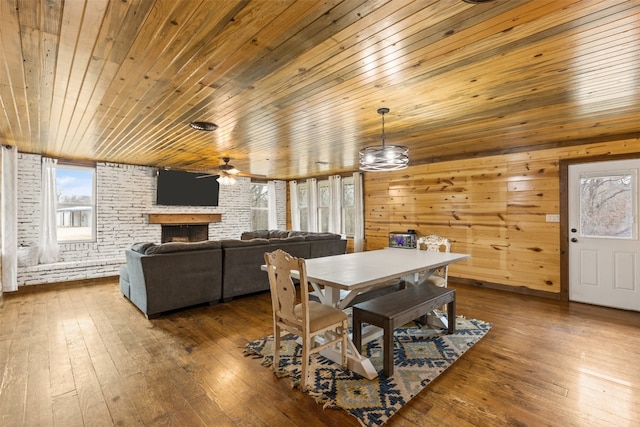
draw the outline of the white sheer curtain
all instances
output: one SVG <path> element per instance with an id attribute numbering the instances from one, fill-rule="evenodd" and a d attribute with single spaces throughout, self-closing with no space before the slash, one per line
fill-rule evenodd
<path id="1" fill-rule="evenodd" d="M 306 180 L 308 188 L 308 231 L 313 232 L 318 232 L 318 199 L 317 180 L 314 178 L 310 178 Z"/>
<path id="2" fill-rule="evenodd" d="M 334 233 L 341 233 L 342 213 L 342 181 L 339 175 L 329 176 L 329 185 L 330 193 L 329 208 L 328 231 Z"/>
<path id="3" fill-rule="evenodd" d="M 300 220 L 298 198 L 298 194 L 297 181 L 290 181 L 289 185 L 290 195 L 290 208 L 291 226 L 292 230 L 299 231 L 300 229 Z"/>
<path id="4" fill-rule="evenodd" d="M 362 252 L 364 249 L 364 211 L 363 182 L 363 174 L 359 172 L 354 172 L 353 175 L 354 185 L 355 213 L 354 224 L 355 228 L 354 233 L 354 252 Z"/>
<path id="5" fill-rule="evenodd" d="M 0 232 L 1 256 L 0 267 L 1 271 L 0 278 L 0 297 L 3 292 L 15 291 L 18 289 L 17 280 L 18 249 L 17 236 L 17 173 L 18 169 L 17 164 L 17 148 L 10 146 L 2 146 L 0 150 L 1 160 L 0 191 Z"/>
<path id="6" fill-rule="evenodd" d="M 277 212 L 276 184 L 275 181 L 268 181 L 267 185 L 268 199 L 268 229 L 273 230 L 278 229 Z"/>
<path id="7" fill-rule="evenodd" d="M 41 195 L 41 229 L 39 245 L 39 263 L 52 263 L 58 260 L 59 245 L 57 241 L 56 224 L 56 203 L 57 199 L 56 188 L 56 177 L 55 172 L 57 160 L 42 157 L 42 179 L 41 184 L 42 188 Z"/>

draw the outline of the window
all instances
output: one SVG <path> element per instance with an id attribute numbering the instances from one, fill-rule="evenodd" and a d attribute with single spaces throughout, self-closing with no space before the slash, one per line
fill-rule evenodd
<path id="1" fill-rule="evenodd" d="M 95 169 L 90 167 L 73 166 L 58 163 L 56 170 L 56 187 L 57 191 L 56 224 L 57 238 L 58 242 L 88 241 L 95 240 Z"/>
<path id="2" fill-rule="evenodd" d="M 263 230 L 268 229 L 268 188 L 267 184 L 257 183 L 251 183 L 251 226 L 252 230 Z"/>
<path id="3" fill-rule="evenodd" d="M 330 188 L 328 179 L 322 181 L 318 181 L 318 231 L 323 232 L 327 232 L 329 229 L 330 201 Z"/>
<path id="4" fill-rule="evenodd" d="M 355 232 L 355 190 L 353 177 L 342 178 L 342 210 L 341 233 L 344 234 L 353 236 Z"/>
<path id="5" fill-rule="evenodd" d="M 305 182 L 304 184 L 298 184 L 297 188 L 298 190 L 298 202 L 300 221 L 300 225 L 301 231 L 309 231 L 308 218 L 308 208 L 309 204 L 308 197 L 308 186 Z"/>
<path id="6" fill-rule="evenodd" d="M 353 177 L 342 177 L 341 182 L 342 187 L 341 228 L 340 233 L 353 236 L 355 229 L 355 190 Z M 325 233 L 329 230 L 330 200 L 330 189 L 329 180 L 322 180 L 317 182 L 318 230 Z M 308 231 L 308 208 L 309 204 L 308 195 L 308 187 L 306 183 L 297 184 L 298 194 L 298 214 L 300 218 L 300 227 L 302 231 Z"/>
<path id="7" fill-rule="evenodd" d="M 624 174 L 584 175 L 580 176 L 580 215 L 581 235 L 587 237 L 630 238 L 635 238 L 636 230 L 634 226 L 634 220 L 636 216 L 635 185 L 636 178 L 634 172 Z"/>

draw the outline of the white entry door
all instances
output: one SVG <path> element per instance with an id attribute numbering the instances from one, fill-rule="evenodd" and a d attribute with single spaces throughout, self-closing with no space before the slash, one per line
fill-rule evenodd
<path id="1" fill-rule="evenodd" d="M 640 242 L 638 238 L 638 213 L 639 209 L 638 184 L 638 176 L 640 168 L 640 159 L 624 160 L 570 165 L 568 170 L 569 188 L 569 298 L 573 301 L 624 309 L 640 311 Z"/>

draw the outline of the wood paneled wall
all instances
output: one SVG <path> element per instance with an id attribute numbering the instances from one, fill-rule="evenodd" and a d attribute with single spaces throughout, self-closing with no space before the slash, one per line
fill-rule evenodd
<path id="1" fill-rule="evenodd" d="M 365 234 L 367 251 L 388 246 L 388 232 L 414 229 L 421 235 L 436 233 L 452 239 L 452 251 L 471 254 L 470 260 L 450 266 L 449 276 L 486 284 L 503 285 L 560 294 L 560 222 L 546 222 L 546 214 L 560 214 L 559 163 L 561 159 L 630 153 L 640 151 L 640 140 L 634 139 L 611 142 L 438 163 L 414 166 L 399 172 L 367 173 L 364 181 L 365 203 Z"/>

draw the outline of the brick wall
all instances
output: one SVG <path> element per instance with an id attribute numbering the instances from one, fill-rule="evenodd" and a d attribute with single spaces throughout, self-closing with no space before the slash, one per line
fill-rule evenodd
<path id="1" fill-rule="evenodd" d="M 219 207 L 187 207 L 155 205 L 156 183 L 155 168 L 111 163 L 98 163 L 96 167 L 97 196 L 96 229 L 96 242 L 60 244 L 59 265 L 43 265 L 18 268 L 18 285 L 25 285 L 56 282 L 67 280 L 79 280 L 118 274 L 118 268 L 124 261 L 124 250 L 136 242 L 151 241 L 159 243 L 161 236 L 161 225 L 148 223 L 148 213 L 222 213 L 222 222 L 209 225 L 209 239 L 222 239 L 239 238 L 242 232 L 250 229 L 250 178 L 239 178 L 235 187 L 220 186 Z M 18 244 L 38 245 L 40 225 L 41 156 L 19 153 L 18 162 Z M 285 227 L 286 219 L 286 191 L 285 182 L 276 182 L 278 209 L 278 223 Z"/>

